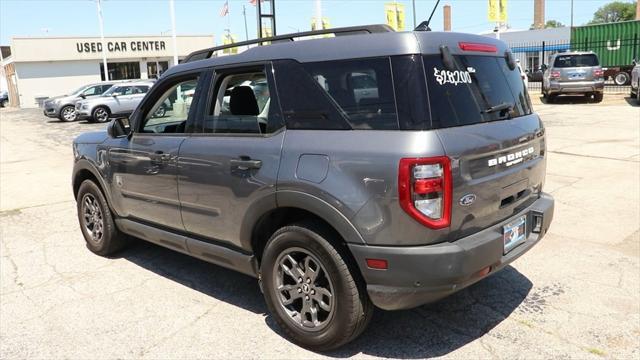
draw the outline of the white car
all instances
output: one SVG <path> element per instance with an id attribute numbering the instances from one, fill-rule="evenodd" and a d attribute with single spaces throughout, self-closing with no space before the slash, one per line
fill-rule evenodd
<path id="1" fill-rule="evenodd" d="M 631 72 L 631 89 L 630 93 L 632 99 L 635 97 L 638 104 L 640 105 L 640 62 L 637 61 L 639 60 L 634 60 L 634 65 L 635 65 Z"/>

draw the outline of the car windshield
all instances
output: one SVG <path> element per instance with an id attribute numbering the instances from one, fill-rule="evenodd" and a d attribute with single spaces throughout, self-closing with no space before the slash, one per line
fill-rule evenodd
<path id="1" fill-rule="evenodd" d="M 84 85 L 86 86 L 83 86 L 71 92 L 70 93 L 70 94 L 75 95 L 79 94 L 81 93 L 89 87 L 90 86 Z"/>
<path id="2" fill-rule="evenodd" d="M 581 67 L 590 67 L 599 65 L 597 56 L 594 54 L 586 54 L 584 55 L 567 55 L 559 56 L 555 59 L 554 66 L 556 68 Z"/>
<path id="3" fill-rule="evenodd" d="M 120 92 L 121 87 L 116 86 L 112 86 L 111 88 L 102 94 L 102 96 L 109 96 L 114 93 L 116 92 Z"/>

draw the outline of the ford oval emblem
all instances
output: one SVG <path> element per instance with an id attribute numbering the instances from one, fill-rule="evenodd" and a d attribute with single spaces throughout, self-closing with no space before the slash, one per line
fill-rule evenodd
<path id="1" fill-rule="evenodd" d="M 476 199 L 476 195 L 474 194 L 468 194 L 464 196 L 459 200 L 459 204 L 462 206 L 469 206 L 474 203 Z"/>

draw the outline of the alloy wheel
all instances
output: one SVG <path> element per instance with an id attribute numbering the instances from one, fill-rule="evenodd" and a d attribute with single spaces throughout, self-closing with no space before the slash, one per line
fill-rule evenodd
<path id="1" fill-rule="evenodd" d="M 102 240 L 104 233 L 104 222 L 101 207 L 94 195 L 87 193 L 82 197 L 82 210 L 84 227 L 92 242 L 98 243 Z"/>
<path id="2" fill-rule="evenodd" d="M 70 106 L 68 106 L 62 109 L 62 116 L 65 121 L 71 122 L 76 120 L 77 114 L 74 108 Z"/>
<path id="3" fill-rule="evenodd" d="M 296 326 L 307 331 L 318 331 L 326 327 L 331 320 L 335 312 L 334 286 L 332 280 L 324 267 L 317 258 L 307 250 L 300 248 L 289 248 L 282 252 L 274 265 L 273 274 L 275 290 L 279 305 L 285 312 Z"/>
<path id="4" fill-rule="evenodd" d="M 104 108 L 98 108 L 97 110 L 96 108 L 94 115 L 95 119 L 99 122 L 106 122 L 108 119 L 109 114 L 108 113 Z"/>

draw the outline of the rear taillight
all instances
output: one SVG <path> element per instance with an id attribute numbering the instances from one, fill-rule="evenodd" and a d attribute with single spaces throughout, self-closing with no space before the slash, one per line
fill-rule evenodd
<path id="1" fill-rule="evenodd" d="M 400 204 L 404 211 L 422 224 L 433 229 L 441 229 L 449 226 L 451 217 L 451 205 L 452 187 L 450 161 L 448 157 L 434 157 L 430 158 L 404 158 L 400 160 L 398 183 L 399 198 Z"/>
<path id="2" fill-rule="evenodd" d="M 558 79 L 562 76 L 561 75 L 560 71 L 551 71 L 550 74 L 550 78 L 553 79 Z"/>
<path id="3" fill-rule="evenodd" d="M 459 42 L 459 48 L 464 51 L 483 52 L 489 52 L 493 53 L 497 52 L 497 47 L 494 45 L 481 43 Z"/>
<path id="4" fill-rule="evenodd" d="M 593 76 L 597 78 L 601 78 L 604 77 L 604 70 L 602 69 L 594 69 L 593 72 Z"/>

